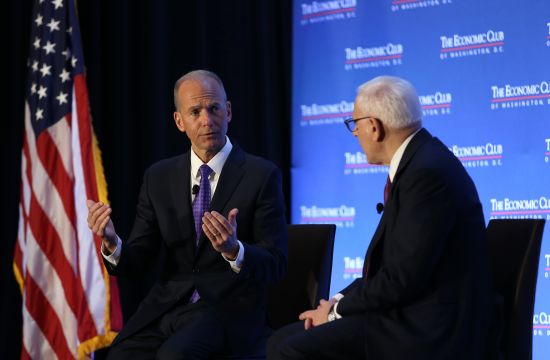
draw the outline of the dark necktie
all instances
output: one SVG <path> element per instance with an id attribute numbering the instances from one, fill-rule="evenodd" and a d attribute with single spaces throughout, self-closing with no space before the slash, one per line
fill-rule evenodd
<path id="1" fill-rule="evenodd" d="M 386 183 L 384 189 L 384 203 L 385 205 L 389 197 L 391 189 L 391 181 L 389 175 L 388 175 Z"/>
<path id="2" fill-rule="evenodd" d="M 384 206 L 387 202 L 391 191 L 391 181 L 389 175 L 388 175 L 384 189 Z M 367 252 L 367 254 L 364 262 L 363 271 L 363 278 L 367 280 L 370 264 L 370 260 Z"/>
<path id="3" fill-rule="evenodd" d="M 193 201 L 192 206 L 196 236 L 195 240 L 197 247 L 202 231 L 202 218 L 204 214 L 209 208 L 211 195 L 211 190 L 209 180 L 209 175 L 214 171 L 204 163 L 199 169 L 201 176 L 199 192 L 196 195 Z M 195 303 L 201 298 L 196 288 L 192 294 L 189 300 L 190 303 Z"/>
<path id="4" fill-rule="evenodd" d="M 204 214 L 209 208 L 211 196 L 211 190 L 209 180 L 209 176 L 213 171 L 208 165 L 204 164 L 199 168 L 201 175 L 200 186 L 199 190 L 194 199 L 192 205 L 195 229 L 196 238 L 195 239 L 197 246 L 199 240 L 202 233 L 202 218 Z"/>

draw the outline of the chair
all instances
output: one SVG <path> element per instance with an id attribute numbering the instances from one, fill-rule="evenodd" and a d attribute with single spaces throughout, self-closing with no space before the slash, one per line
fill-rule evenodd
<path id="1" fill-rule="evenodd" d="M 267 310 L 268 322 L 273 329 L 277 329 L 283 326 L 298 320 L 298 315 L 302 312 L 316 307 L 322 298 L 327 299 L 329 295 L 332 267 L 334 239 L 336 226 L 332 224 L 294 224 L 288 226 L 288 266 L 286 275 L 280 282 L 269 287 L 267 299 Z"/>
<path id="2" fill-rule="evenodd" d="M 285 325 L 298 321 L 298 316 L 302 312 L 316 307 L 322 298 L 327 299 L 329 295 L 332 268 L 333 250 L 336 226 L 332 224 L 290 224 L 288 228 L 288 266 L 286 274 L 281 281 L 268 287 L 266 308 L 268 325 L 275 330 Z M 215 358 L 219 360 L 241 360 L 264 359 L 265 344 L 271 333 L 267 333 L 254 355 L 246 356 L 222 356 Z"/>
<path id="3" fill-rule="evenodd" d="M 501 296 L 499 325 L 498 355 L 491 354 L 499 359 L 519 359 L 524 360 L 532 358 L 532 326 L 539 258 L 541 243 L 545 220 L 517 219 L 489 220 L 487 235 L 489 256 L 495 291 Z"/>

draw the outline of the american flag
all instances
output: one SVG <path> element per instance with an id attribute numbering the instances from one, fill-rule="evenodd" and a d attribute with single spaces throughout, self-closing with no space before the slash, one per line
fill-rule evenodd
<path id="1" fill-rule="evenodd" d="M 70 0 L 35 0 L 33 7 L 25 108 L 25 130 L 22 153 L 22 172 L 19 225 L 14 260 L 14 271 L 23 295 L 22 317 L 23 323 L 21 359 L 55 359 L 88 358 L 95 350 L 109 345 L 122 324 L 116 284 L 107 274 L 101 260 L 100 241 L 87 227 L 87 198 L 107 202 L 106 185 L 99 150 L 91 122 L 79 30 L 74 3 Z"/>

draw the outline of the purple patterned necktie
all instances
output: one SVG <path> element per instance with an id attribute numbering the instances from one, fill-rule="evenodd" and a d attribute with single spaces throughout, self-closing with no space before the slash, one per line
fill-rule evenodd
<path id="1" fill-rule="evenodd" d="M 199 169 L 201 176 L 199 192 L 196 195 L 192 205 L 195 229 L 196 238 L 195 239 L 197 246 L 199 240 L 202 233 L 202 218 L 204 214 L 208 209 L 210 204 L 211 194 L 211 190 L 209 180 L 209 175 L 214 171 L 207 165 L 203 163 Z"/>
<path id="2" fill-rule="evenodd" d="M 213 171 L 208 165 L 204 164 L 199 168 L 201 175 L 200 188 L 193 201 L 192 206 L 196 236 L 195 240 L 197 247 L 202 231 L 202 218 L 204 214 L 209 208 L 211 196 L 211 190 L 209 180 L 209 176 Z M 192 294 L 189 300 L 190 303 L 195 303 L 201 298 L 196 288 Z"/>

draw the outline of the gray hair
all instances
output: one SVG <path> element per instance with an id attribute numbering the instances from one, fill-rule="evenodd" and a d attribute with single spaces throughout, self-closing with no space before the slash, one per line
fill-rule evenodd
<path id="1" fill-rule="evenodd" d="M 381 122 L 390 128 L 396 129 L 400 129 L 421 126 L 422 122 L 422 112 L 418 96 L 412 84 L 406 80 L 392 76 L 379 76 L 363 84 L 358 88 L 357 103 L 369 116 L 379 118 Z"/>
<path id="2" fill-rule="evenodd" d="M 226 93 L 221 79 L 218 75 L 213 72 L 206 70 L 195 70 L 187 73 L 182 76 L 175 82 L 174 89 L 174 104 L 177 111 L 178 107 L 178 97 L 177 95 L 179 88 L 183 82 L 190 80 L 194 80 L 199 81 L 205 79 L 203 78 L 208 78 L 212 79 L 216 81 L 220 87 L 222 91 L 224 100 L 228 100 L 227 99 Z"/>

